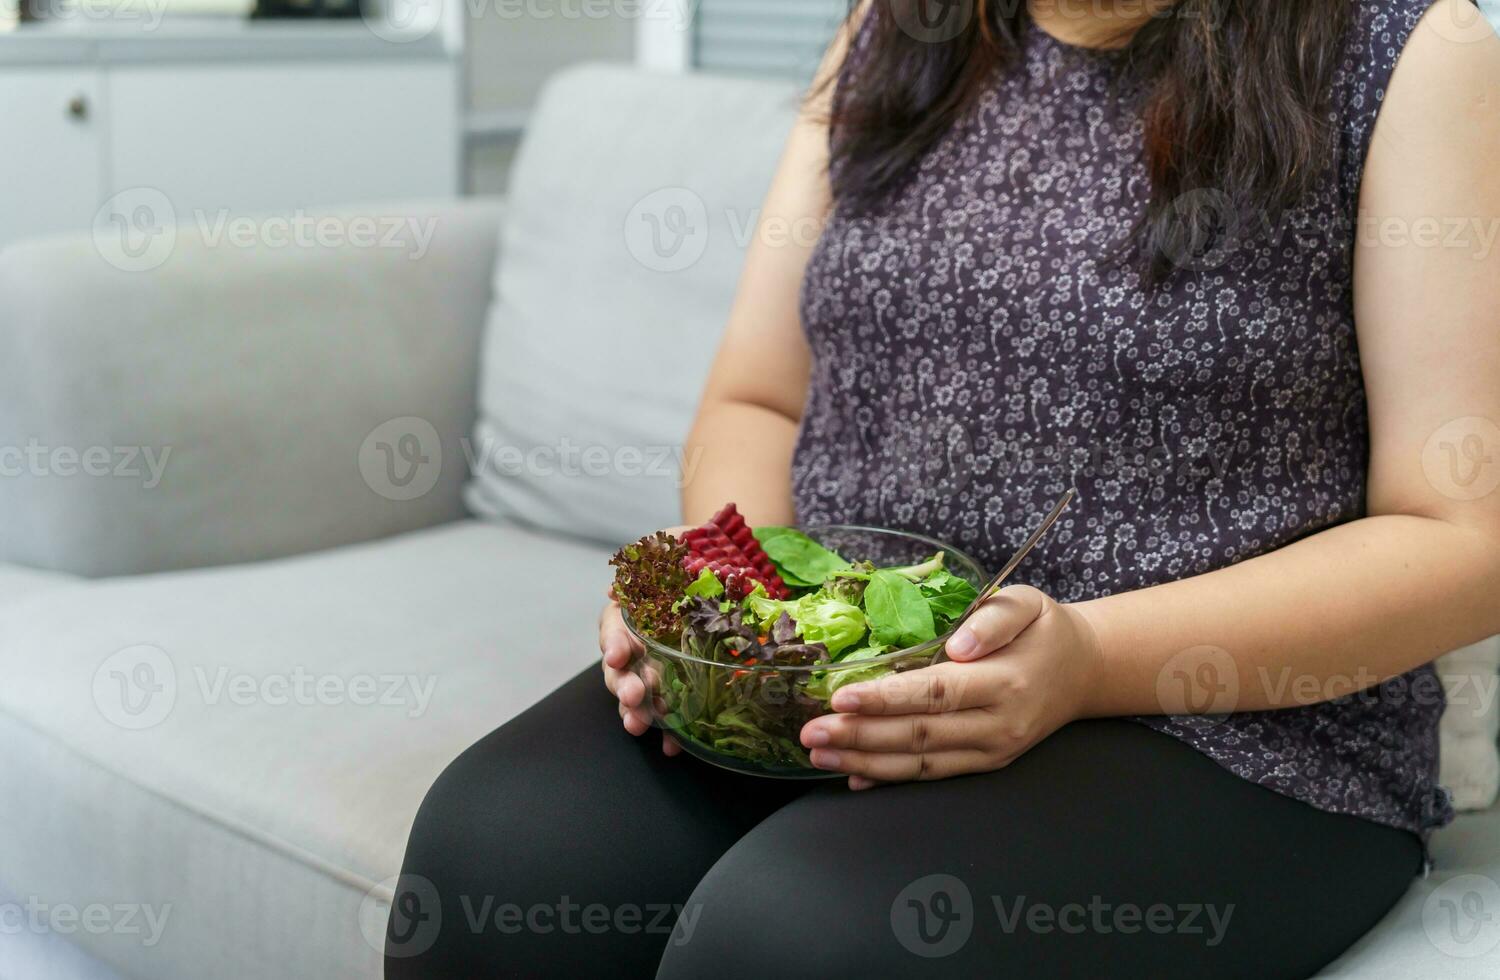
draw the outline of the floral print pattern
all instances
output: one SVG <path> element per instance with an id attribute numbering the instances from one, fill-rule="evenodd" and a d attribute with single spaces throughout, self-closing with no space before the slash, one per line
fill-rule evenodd
<path id="1" fill-rule="evenodd" d="M 925 532 L 948 540 L 997 568 L 1069 485 L 1081 493 L 1047 541 L 1017 575 L 1063 601 L 1078 601 L 1213 571 L 1362 515 L 1369 439 L 1352 304 L 1352 247 L 1360 174 L 1383 91 L 1402 47 L 1430 0 L 1361 0 L 1334 96 L 1340 140 L 1319 190 L 1287 216 L 1231 221 L 1231 244 L 1179 255 L 1179 270 L 1159 290 L 1145 287 L 1135 264 L 1115 258 L 1143 211 L 1150 187 L 1142 161 L 1144 89 L 1119 54 L 1073 48 L 1033 28 L 1022 64 L 997 76 L 983 97 L 923 159 L 908 182 L 876 216 L 835 211 L 810 261 L 802 296 L 803 323 L 814 355 L 813 378 L 792 468 L 799 521 L 873 524 Z M 1435 784 L 1441 689 L 1430 666 L 1356 695 L 1296 710 L 1138 719 L 1197 748 L 1242 777 L 1321 808 L 1425 833 L 1452 818 L 1446 794 Z"/>

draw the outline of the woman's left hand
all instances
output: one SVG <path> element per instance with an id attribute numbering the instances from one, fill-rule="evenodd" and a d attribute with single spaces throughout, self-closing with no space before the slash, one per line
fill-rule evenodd
<path id="1" fill-rule="evenodd" d="M 1058 603 L 1034 588 L 1013 585 L 986 602 L 949 641 L 945 650 L 952 661 L 838 689 L 830 702 L 834 713 L 805 724 L 800 736 L 817 768 L 850 774 L 850 789 L 865 789 L 882 782 L 936 779 L 1003 768 L 1063 725 L 1082 716 L 1085 700 L 1102 656 L 1092 624 L 1076 608 Z"/>

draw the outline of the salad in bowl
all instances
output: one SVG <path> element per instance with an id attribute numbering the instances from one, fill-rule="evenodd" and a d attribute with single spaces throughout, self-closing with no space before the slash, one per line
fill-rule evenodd
<path id="1" fill-rule="evenodd" d="M 646 684 L 646 705 L 655 724 L 669 732 L 687 752 L 717 765 L 750 774 L 786 778 L 838 777 L 814 768 L 798 737 L 803 724 L 830 711 L 830 697 L 842 686 L 929 665 L 987 578 L 981 568 L 963 552 L 918 534 L 856 526 L 750 528 L 731 503 L 706 524 L 675 537 L 662 532 L 623 547 L 614 557 L 614 590 L 626 624 L 646 649 L 631 667 Z"/>

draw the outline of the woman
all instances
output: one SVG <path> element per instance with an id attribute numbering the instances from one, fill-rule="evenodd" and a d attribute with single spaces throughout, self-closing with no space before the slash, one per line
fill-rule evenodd
<path id="1" fill-rule="evenodd" d="M 801 736 L 816 765 L 849 778 L 811 790 L 734 776 L 623 737 L 648 732 L 632 644 L 612 603 L 600 623 L 604 681 L 585 674 L 463 754 L 432 788 L 414 828 L 388 946 L 388 977 L 610 974 L 694 977 L 865 975 L 1310 976 L 1374 926 L 1422 870 L 1425 838 L 1451 815 L 1434 773 L 1442 696 L 1427 661 L 1500 629 L 1500 431 L 1500 269 L 1475 232 L 1500 212 L 1493 162 L 1500 147 L 1500 40 L 1473 33 L 1463 0 L 1217 0 L 920 4 L 881 1 L 853 15 L 787 148 L 765 208 L 768 219 L 827 218 L 813 248 L 755 246 L 690 441 L 702 461 L 682 500 L 689 523 L 733 499 L 754 523 L 853 522 L 922 530 L 998 566 L 1067 485 L 1081 494 L 1024 573 L 947 644 L 952 663 L 839 690 L 834 715 L 808 723 Z M 444 926 L 412 945 L 427 897 L 440 899 Z"/>

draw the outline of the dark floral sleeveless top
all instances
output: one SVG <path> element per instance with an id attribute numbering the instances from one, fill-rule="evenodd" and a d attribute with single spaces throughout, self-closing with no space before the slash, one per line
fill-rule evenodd
<path id="1" fill-rule="evenodd" d="M 815 363 L 792 472 L 799 521 L 871 524 L 920 531 L 950 541 L 996 569 L 1069 486 L 1080 496 L 1017 577 L 1063 601 L 1080 601 L 1210 572 L 1363 515 L 1368 450 L 1367 418 L 1352 304 L 1354 222 L 1363 164 L 1384 90 L 1407 39 L 1431 0 L 1351 0 L 1359 8 L 1333 94 L 1339 141 L 1320 188 L 1292 214 L 1240 230 L 1233 246 L 1182 254 L 1179 271 L 1157 290 L 1144 286 L 1138 271 L 1106 254 L 1136 223 L 1149 193 L 1140 112 L 1144 93 L 1121 54 L 1070 47 L 1033 27 L 1022 64 L 998 75 L 980 102 L 926 155 L 909 182 L 876 217 L 835 212 L 812 256 L 803 288 L 802 316 Z M 1200 750 L 1238 775 L 1310 805 L 1425 834 L 1452 819 L 1447 794 L 1435 784 L 1442 690 L 1430 665 L 1354 695 L 1300 709 L 1137 719 Z M 1215 667 L 1212 655 L 1186 653 L 1187 683 Z"/>

